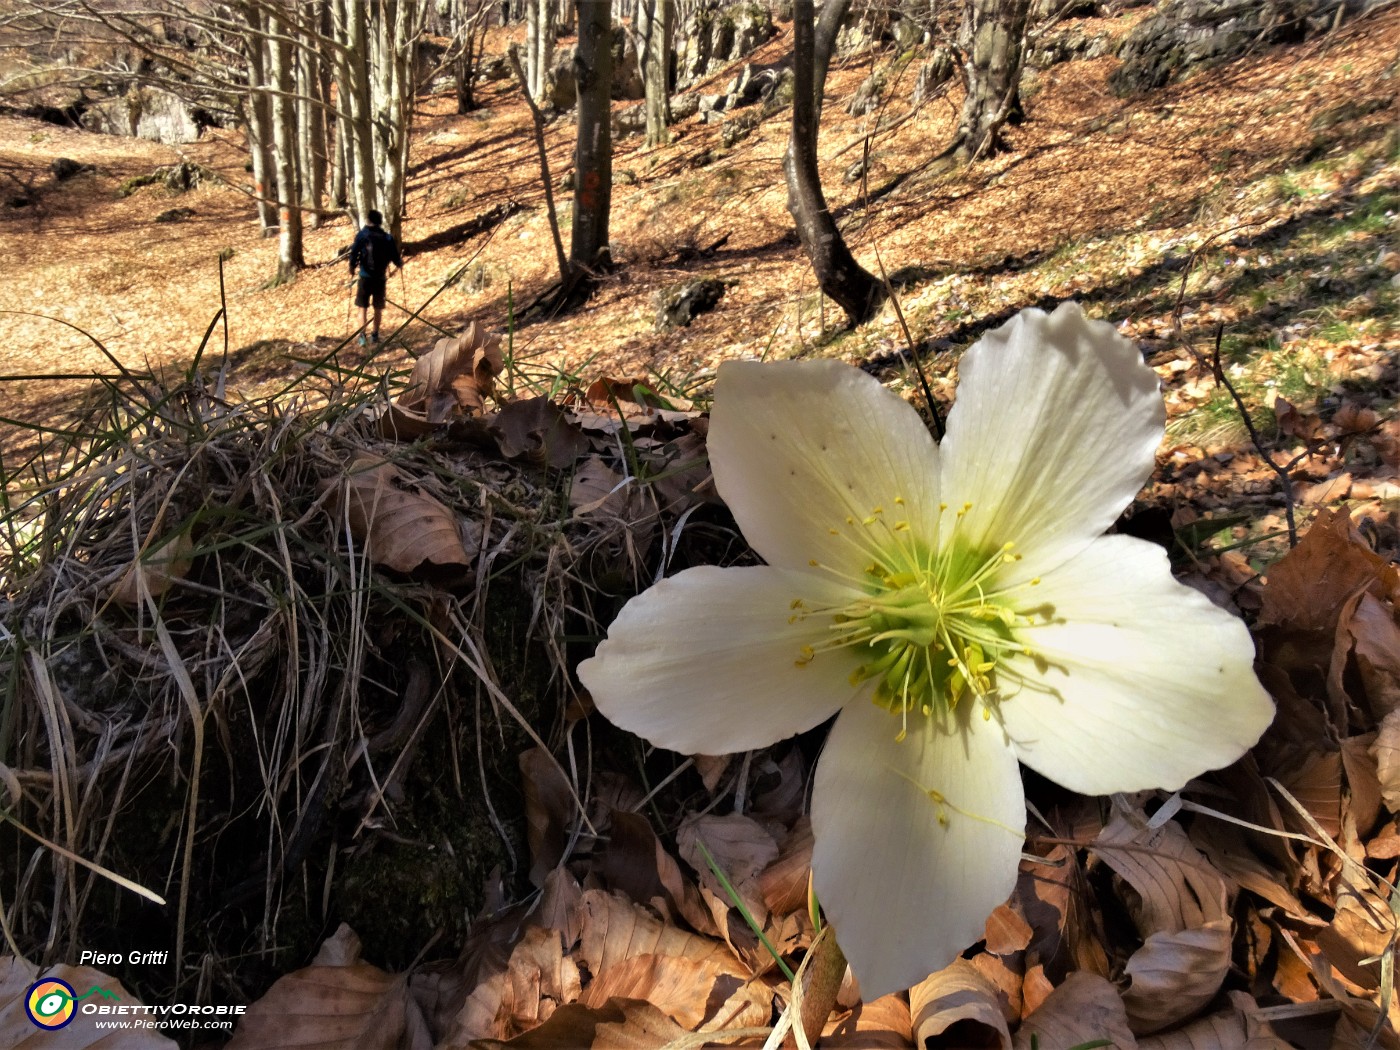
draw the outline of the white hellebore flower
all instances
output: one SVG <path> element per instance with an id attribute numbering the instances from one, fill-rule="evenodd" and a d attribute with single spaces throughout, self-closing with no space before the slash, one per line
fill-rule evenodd
<path id="1" fill-rule="evenodd" d="M 812 802 L 814 886 L 868 1000 L 915 984 L 982 936 L 986 917 L 1014 888 L 1026 819 L 1018 760 L 1063 786 L 1088 795 L 1183 786 L 1190 778 L 1239 758 L 1273 718 L 1273 705 L 1252 671 L 1253 646 L 1244 624 L 1172 578 L 1164 550 L 1134 538 L 1103 534 L 1150 476 L 1165 412 L 1156 377 L 1130 342 L 1068 302 L 1052 314 L 1026 310 L 968 350 L 944 441 L 936 445 L 913 408 L 858 369 L 836 362 L 726 363 L 719 371 L 708 441 L 715 482 L 763 567 L 689 568 L 628 602 L 579 676 L 605 717 L 660 746 L 684 753 L 720 754 L 764 747 L 838 715 L 816 770 Z"/>

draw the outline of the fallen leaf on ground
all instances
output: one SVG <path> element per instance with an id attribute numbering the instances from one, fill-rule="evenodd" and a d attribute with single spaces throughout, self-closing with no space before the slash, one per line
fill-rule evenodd
<path id="1" fill-rule="evenodd" d="M 392 975 L 359 959 L 359 940 L 345 924 L 325 942 L 312 965 L 280 978 L 239 1020 L 228 1050 L 289 1050 L 313 1046 L 326 1050 L 427 1050 L 433 1045 L 419 1007 L 408 991 L 406 977 Z"/>
<path id="2" fill-rule="evenodd" d="M 922 1047 L 957 1024 L 959 1036 L 958 1045 L 998 1046 L 1004 1050 L 1011 1050 L 1012 1043 L 997 989 L 966 960 L 958 959 L 950 966 L 930 976 L 908 991 L 916 1045 Z"/>
<path id="3" fill-rule="evenodd" d="M 344 516 L 353 539 L 362 544 L 375 564 L 407 574 L 426 566 L 451 569 L 465 569 L 472 563 L 461 541 L 456 515 L 439 500 L 410 488 L 410 480 L 393 463 L 362 455 L 351 464 L 331 504 Z"/>
<path id="4" fill-rule="evenodd" d="M 1031 1050 L 1033 1038 L 1037 1050 L 1066 1050 L 1097 1039 L 1109 1039 L 1117 1050 L 1134 1050 L 1138 1045 L 1129 1026 L 1125 1008 L 1117 990 L 1109 981 L 1095 974 L 1076 972 L 1067 977 L 1024 1022 L 1017 1032 L 1014 1043 L 1015 1050 Z"/>

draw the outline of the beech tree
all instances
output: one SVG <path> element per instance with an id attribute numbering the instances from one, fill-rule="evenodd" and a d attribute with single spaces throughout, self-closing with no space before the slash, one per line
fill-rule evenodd
<path id="1" fill-rule="evenodd" d="M 672 118 L 670 107 L 670 72 L 672 57 L 676 0 L 637 0 L 637 36 L 645 92 L 646 146 L 664 145 L 669 139 L 668 128 Z"/>
<path id="2" fill-rule="evenodd" d="M 1018 89 L 1024 54 L 1024 41 L 1031 0 L 967 0 L 961 36 L 964 53 L 964 76 L 966 94 L 957 131 L 950 150 L 960 161 L 969 162 L 1004 148 L 1000 133 L 1004 125 L 1019 123 L 1023 116 Z"/>
<path id="3" fill-rule="evenodd" d="M 611 6 L 609 0 L 577 0 L 578 39 L 574 62 L 577 85 L 577 134 L 575 156 L 575 193 L 572 214 L 570 254 L 570 287 L 565 289 L 566 299 L 574 301 L 587 296 L 595 275 L 611 268 L 609 226 L 612 174 L 611 110 L 612 58 Z"/>
<path id="4" fill-rule="evenodd" d="M 789 209 L 821 290 L 843 309 L 852 327 L 871 318 L 885 296 L 884 285 L 855 260 L 836 225 L 822 191 L 817 158 L 817 146 L 824 84 L 836 36 L 851 0 L 826 0 L 819 24 L 815 24 L 813 0 L 796 0 L 793 7 L 793 56 L 794 88 L 791 138 L 784 160 Z"/>

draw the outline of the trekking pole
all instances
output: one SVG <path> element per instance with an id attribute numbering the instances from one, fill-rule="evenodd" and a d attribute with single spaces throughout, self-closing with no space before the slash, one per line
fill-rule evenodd
<path id="1" fill-rule="evenodd" d="M 355 291 L 356 279 L 352 277 L 350 283 L 351 294 L 347 302 L 345 324 L 345 338 L 347 341 L 350 337 L 350 328 L 353 305 L 355 297 Z"/>

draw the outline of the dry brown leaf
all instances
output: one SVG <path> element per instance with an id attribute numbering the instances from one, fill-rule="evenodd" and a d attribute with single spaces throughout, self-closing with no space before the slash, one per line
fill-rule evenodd
<path id="1" fill-rule="evenodd" d="M 333 1050 L 429 1050 L 433 1044 L 418 1005 L 408 991 L 406 976 L 395 976 L 359 959 L 359 941 L 344 923 L 323 946 L 312 965 L 281 978 L 240 1018 L 227 1050 L 279 1050 L 311 1046 Z"/>
<path id="2" fill-rule="evenodd" d="M 651 380 L 644 376 L 629 378 L 619 378 L 609 376 L 596 379 L 587 389 L 584 396 L 587 401 L 599 404 L 610 404 L 614 402 L 630 402 L 647 407 L 687 410 L 693 406 L 683 399 L 664 398 L 655 391 Z"/>
<path id="3" fill-rule="evenodd" d="M 1011 1050 L 1012 1045 L 999 991 L 966 960 L 958 959 L 950 966 L 930 976 L 909 990 L 911 1011 L 916 1046 L 927 1046 L 929 1040 L 941 1035 L 955 1024 L 959 1025 L 960 1045 L 998 1046 L 1005 1050 Z"/>
<path id="4" fill-rule="evenodd" d="M 518 758 L 523 787 L 527 842 L 531 855 L 530 882 L 537 887 L 542 887 L 548 874 L 563 861 L 568 844 L 569 830 L 576 811 L 573 794 L 562 771 L 543 747 L 535 747 L 521 753 Z"/>
<path id="5" fill-rule="evenodd" d="M 577 518 L 595 514 L 612 517 L 622 517 L 626 515 L 630 492 L 633 482 L 606 465 L 600 456 L 592 455 L 582 462 L 574 472 L 569 492 L 569 505 Z"/>
<path id="6" fill-rule="evenodd" d="M 1117 990 L 1109 981 L 1095 974 L 1079 972 L 1069 975 L 1024 1022 L 1017 1032 L 1014 1043 L 1016 1050 L 1030 1050 L 1033 1036 L 1038 1050 L 1069 1050 L 1077 1045 L 1099 1039 L 1109 1039 L 1117 1050 L 1134 1050 L 1138 1045 L 1129 1027 L 1125 1008 Z"/>
<path id="7" fill-rule="evenodd" d="M 500 1018 L 502 1002 L 506 993 L 507 973 L 503 967 L 480 982 L 473 988 L 448 1028 L 447 1033 L 433 1050 L 470 1050 L 477 1040 L 502 1038 L 504 1026 Z"/>
<path id="8" fill-rule="evenodd" d="M 496 440 L 502 454 L 509 459 L 522 458 L 529 462 L 555 469 L 569 469 L 590 447 L 588 440 L 574 423 L 570 422 L 563 411 L 546 398 L 540 397 L 506 404 L 488 423 L 489 431 Z"/>
<path id="9" fill-rule="evenodd" d="M 460 409 L 469 414 L 481 414 L 486 399 L 494 393 L 493 382 L 504 366 L 500 338 L 472 321 L 460 336 L 440 338 L 432 349 L 417 359 L 407 387 L 397 400 L 403 408 L 418 411 L 431 425 L 447 421 Z"/>
<path id="10" fill-rule="evenodd" d="M 612 966 L 637 955 L 652 954 L 680 957 L 700 962 L 715 956 L 728 964 L 733 957 L 726 946 L 709 938 L 688 933 L 674 926 L 668 925 L 619 895 L 588 889 L 582 897 L 582 932 L 578 954 L 596 979 Z"/>
<path id="11" fill-rule="evenodd" d="M 1359 833 L 1369 836 L 1379 818 L 1383 801 L 1376 760 L 1371 752 L 1377 733 L 1366 733 L 1344 739 L 1340 742 L 1342 763 L 1348 791 L 1345 808 L 1345 812 L 1355 823 Z"/>
<path id="12" fill-rule="evenodd" d="M 1274 1035 L 1264 1022 L 1251 1018 L 1250 1013 L 1237 1008 L 1209 1015 L 1172 1032 L 1151 1036 L 1138 1041 L 1138 1050 L 1293 1050 L 1290 1044 Z M 1249 996 L 1235 992 L 1231 1000 L 1240 997 L 1247 1001 Z"/>
<path id="13" fill-rule="evenodd" d="M 901 995 L 887 995 L 871 1003 L 859 1003 L 848 1012 L 835 1016 L 827 1022 L 820 1043 L 821 1050 L 913 1050 L 912 1020 L 908 1004 Z"/>
<path id="14" fill-rule="evenodd" d="M 1341 828 L 1342 784 L 1342 759 L 1339 751 L 1310 747 L 1305 749 L 1299 748 L 1281 748 L 1283 767 L 1275 770 L 1275 776 L 1304 807 L 1330 836 L 1337 837 Z"/>
<path id="15" fill-rule="evenodd" d="M 1362 595 L 1347 624 L 1357 668 L 1363 684 L 1367 703 L 1373 718 L 1380 720 L 1400 708 L 1400 628 L 1396 624 L 1394 610 L 1386 603 L 1369 593 Z"/>
<path id="16" fill-rule="evenodd" d="M 1392 814 L 1400 812 L 1400 709 L 1395 709 L 1385 716 L 1371 750 L 1376 762 L 1382 800 Z"/>
<path id="17" fill-rule="evenodd" d="M 596 976 L 580 1001 L 587 1006 L 602 1006 L 615 997 L 644 1000 L 653 1004 L 682 1026 L 694 1030 L 706 1020 L 713 988 L 721 975 L 737 978 L 742 982 L 744 976 L 735 960 L 713 955 L 701 961 L 653 954 L 644 954 L 620 961 Z"/>
<path id="18" fill-rule="evenodd" d="M 1034 932 L 1026 956 L 1028 978 L 1038 968 L 1043 968 L 1041 980 L 1060 979 L 1070 970 L 1084 970 L 1106 976 L 1110 970 L 1107 955 L 1092 929 L 1088 904 L 1084 898 L 1084 876 L 1077 853 L 1063 845 L 1055 845 L 1041 863 L 1023 863 L 1013 899 Z M 1033 1008 L 1033 990 L 1023 990 L 1029 1008 Z"/>
<path id="19" fill-rule="evenodd" d="M 1299 502 L 1306 506 L 1318 506 L 1346 499 L 1352 488 L 1353 476 L 1348 471 L 1338 475 L 1303 487 L 1298 496 Z"/>
<path id="20" fill-rule="evenodd" d="M 655 1050 L 688 1033 L 657 1008 L 645 1002 L 615 999 L 600 1007 L 590 1007 L 575 1003 L 558 1008 L 544 1024 L 508 1040 L 492 1038 L 481 1039 L 472 1044 L 472 1050 L 606 1050 Z"/>
<path id="21" fill-rule="evenodd" d="M 111 599 L 133 607 L 142 603 L 140 583 L 144 579 L 145 587 L 152 598 L 158 598 L 168 592 L 176 582 L 186 577 L 192 565 L 193 545 L 187 529 L 182 529 L 148 548 L 142 556 L 128 567 L 111 591 Z"/>
<path id="22" fill-rule="evenodd" d="M 32 986 L 43 978 L 65 982 L 76 997 L 85 997 L 95 987 L 116 996 L 116 1005 L 134 1006 L 140 1003 L 117 980 L 93 968 L 58 965 L 42 970 L 15 956 L 2 956 L 0 960 L 0 1045 L 8 1050 L 162 1050 L 176 1050 L 178 1044 L 151 1030 L 132 1029 L 120 1033 L 96 1028 L 93 1018 L 79 1013 L 64 1029 L 43 1030 L 29 1019 L 26 1009 Z M 95 997 L 83 1003 L 100 1001 Z"/>
<path id="23" fill-rule="evenodd" d="M 1151 934 L 1128 961 L 1124 972 L 1133 981 L 1123 997 L 1132 1029 L 1137 1034 L 1150 1034 L 1177 1023 L 1199 1012 L 1215 997 L 1229 969 L 1232 925 L 1228 917 L 1210 922 L 1199 928 Z"/>
<path id="24" fill-rule="evenodd" d="M 1364 590 L 1383 598 L 1395 594 L 1400 572 L 1369 548 L 1359 535 L 1346 510 L 1322 511 L 1297 546 L 1277 562 L 1268 573 L 1259 620 L 1260 624 L 1276 624 L 1298 630 L 1333 632 L 1344 604 L 1357 593 Z"/>
<path id="25" fill-rule="evenodd" d="M 997 906 L 987 920 L 985 930 L 986 950 L 995 955 L 1007 955 L 1024 950 L 1031 942 L 1034 931 L 1024 917 L 1009 904 L 1004 903 Z"/>
<path id="26" fill-rule="evenodd" d="M 560 1006 L 577 1001 L 581 993 L 581 980 L 577 965 L 572 959 L 563 955 L 560 934 L 554 930 L 531 926 L 513 952 L 508 965 L 498 1021 L 504 1020 L 506 1032 L 510 1035 L 530 1030 L 545 1022 Z"/>
<path id="27" fill-rule="evenodd" d="M 765 904 L 772 913 L 780 915 L 806 912 L 808 896 L 808 885 L 814 841 L 810 820 L 804 817 L 799 819 L 782 843 L 779 855 L 759 876 L 759 887 Z"/>
<path id="28" fill-rule="evenodd" d="M 685 877 L 677 861 L 667 852 L 646 818 L 635 812 L 613 811 L 610 818 L 610 832 L 608 845 L 597 858 L 596 870 L 610 889 L 621 892 L 636 902 L 651 905 L 666 918 L 681 916 L 698 932 L 711 934 L 719 932 L 693 883 Z"/>
<path id="29" fill-rule="evenodd" d="M 728 769 L 735 755 L 730 754 L 717 756 L 703 755 L 693 756 L 695 766 L 707 791 L 714 795 L 724 774 Z"/>
<path id="30" fill-rule="evenodd" d="M 566 951 L 571 950 L 578 942 L 581 932 L 580 910 L 582 890 L 577 879 L 565 867 L 557 867 L 545 877 L 539 906 L 531 917 L 539 926 L 560 931 Z"/>
<path id="31" fill-rule="evenodd" d="M 1193 847 L 1182 828 L 1172 820 L 1156 828 L 1147 827 L 1141 817 L 1120 810 L 1094 842 L 1093 852 L 1135 891 L 1137 899 L 1127 902 L 1142 935 L 1198 928 L 1227 917 L 1229 885 L 1203 855 Z"/>
<path id="32" fill-rule="evenodd" d="M 1326 928 L 1315 932 L 1313 939 L 1328 961 L 1351 983 L 1367 991 L 1374 991 L 1380 987 L 1380 959 L 1395 946 L 1398 932 L 1396 918 L 1389 906 L 1368 888 L 1344 887 L 1338 898 L 1332 921 Z"/>
<path id="33" fill-rule="evenodd" d="M 370 558 L 378 565 L 407 574 L 426 566 L 442 569 L 464 570 L 472 564 L 460 537 L 456 515 L 441 502 L 409 487 L 410 481 L 394 464 L 371 456 L 360 456 L 352 463 L 332 503 L 345 518 L 353 538 L 367 549 Z"/>
<path id="34" fill-rule="evenodd" d="M 770 833 L 753 819 L 742 814 L 733 813 L 722 815 L 706 815 L 685 819 L 677 832 L 677 843 L 681 857 L 697 871 L 701 884 L 717 895 L 724 892 L 699 847 L 702 842 L 719 868 L 726 874 L 733 888 L 761 925 L 765 921 L 767 912 L 758 875 L 779 857 L 779 847 Z"/>

